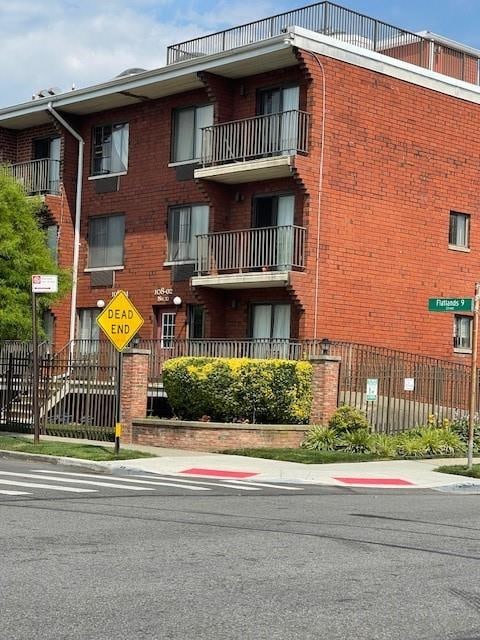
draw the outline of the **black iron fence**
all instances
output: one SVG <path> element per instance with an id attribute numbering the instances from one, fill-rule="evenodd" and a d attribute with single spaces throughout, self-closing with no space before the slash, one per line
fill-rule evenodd
<path id="1" fill-rule="evenodd" d="M 167 64 L 173 64 L 184 60 L 222 52 L 284 34 L 289 27 L 299 27 L 323 34 L 345 42 L 451 76 L 475 84 L 479 83 L 479 58 L 473 51 L 469 53 L 449 46 L 445 43 L 434 43 L 432 39 L 408 31 L 327 1 L 323 1 L 293 10 L 180 43 L 174 44 L 167 48 Z"/>
<path id="2" fill-rule="evenodd" d="M 396 432 L 427 422 L 431 414 L 441 420 L 467 414 L 469 405 L 470 365 L 384 348 L 339 341 L 278 339 L 222 340 L 218 339 L 176 340 L 169 341 L 140 339 L 137 346 L 149 350 L 148 394 L 150 415 L 169 413 L 162 382 L 162 372 L 165 361 L 179 356 L 268 358 L 302 360 L 326 354 L 340 356 L 339 402 L 364 410 L 373 428 L 380 432 Z M 70 432 L 92 438 L 112 437 L 115 420 L 117 353 L 109 342 L 81 340 L 68 344 L 59 354 L 51 354 L 46 344 L 39 349 L 39 392 L 42 433 L 65 434 Z M 0 342 L 0 429 L 31 432 L 33 425 L 32 402 L 32 355 L 30 343 Z M 376 392 L 372 398 L 372 386 Z"/>

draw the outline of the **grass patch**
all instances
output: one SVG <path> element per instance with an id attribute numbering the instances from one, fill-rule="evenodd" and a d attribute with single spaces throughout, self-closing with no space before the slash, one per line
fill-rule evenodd
<path id="1" fill-rule="evenodd" d="M 458 475 L 476 478 L 480 478 L 480 464 L 475 464 L 472 466 L 472 470 L 468 470 L 466 465 L 454 465 L 442 466 L 435 469 L 438 472 Z"/>
<path id="2" fill-rule="evenodd" d="M 114 455 L 113 447 L 107 447 L 95 445 L 80 444 L 60 442 L 42 442 L 38 445 L 34 445 L 32 440 L 20 437 L 4 436 L 0 436 L 0 450 L 10 451 L 76 458 L 94 461 L 108 461 L 155 457 L 151 454 L 140 451 L 125 449 L 121 448 L 118 456 Z"/>
<path id="3" fill-rule="evenodd" d="M 350 462 L 360 462 L 385 459 L 373 453 L 357 453 L 341 451 L 327 451 L 309 450 L 302 448 L 274 448 L 270 449 L 266 448 L 245 448 L 241 449 L 230 449 L 221 451 L 220 453 L 232 455 L 237 455 L 275 460 L 304 463 L 305 464 L 320 464 Z"/>

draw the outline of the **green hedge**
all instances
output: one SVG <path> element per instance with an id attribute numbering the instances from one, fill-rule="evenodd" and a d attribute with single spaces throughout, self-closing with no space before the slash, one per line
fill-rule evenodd
<path id="1" fill-rule="evenodd" d="M 284 360 L 277 360 L 183 357 L 168 360 L 163 367 L 163 383 L 167 396 L 176 416 L 183 419 L 197 420 L 206 415 L 213 421 L 230 422 L 250 422 L 280 424 L 303 424 L 308 422 L 311 408 L 312 394 L 311 388 L 312 376 L 312 368 L 309 363 Z"/>

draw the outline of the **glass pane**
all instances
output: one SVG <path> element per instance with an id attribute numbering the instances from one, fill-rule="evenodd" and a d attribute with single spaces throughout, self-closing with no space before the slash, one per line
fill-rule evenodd
<path id="1" fill-rule="evenodd" d="M 193 108 L 180 110 L 175 113 L 174 120 L 174 161 L 179 162 L 193 159 L 194 155 L 194 127 L 195 111 Z"/>
<path id="2" fill-rule="evenodd" d="M 106 254 L 106 266 L 123 266 L 124 240 L 124 216 L 111 216 L 105 219 L 108 221 L 107 241 Z"/>
<path id="3" fill-rule="evenodd" d="M 88 245 L 89 267 L 98 267 L 105 266 L 106 262 L 105 249 L 106 246 L 107 232 L 106 218 L 101 217 L 99 218 L 94 218 L 89 221 L 89 234 Z"/>
<path id="4" fill-rule="evenodd" d="M 269 339 L 271 336 L 271 326 L 272 306 L 267 304 L 268 305 L 255 305 L 253 308 L 253 318 L 252 337 L 256 339 Z"/>
<path id="5" fill-rule="evenodd" d="M 111 172 L 115 173 L 116 172 L 126 171 L 128 166 L 128 151 L 129 129 L 129 124 L 120 124 L 113 127 L 112 142 Z"/>
<path id="6" fill-rule="evenodd" d="M 273 307 L 274 314 L 273 319 L 273 330 L 272 337 L 275 339 L 286 339 L 290 338 L 290 312 L 291 310 L 290 305 L 284 304 L 278 304 Z"/>
<path id="7" fill-rule="evenodd" d="M 209 105 L 197 108 L 196 111 L 195 134 L 195 143 L 194 156 L 198 159 L 202 157 L 202 128 L 204 127 L 213 126 L 213 121 L 214 109 L 213 105 Z"/>
<path id="8" fill-rule="evenodd" d="M 209 207 L 206 205 L 201 205 L 192 207 L 191 220 L 191 237 L 189 253 L 189 257 L 193 259 L 197 258 L 197 243 L 196 236 L 206 234 L 208 233 Z"/>

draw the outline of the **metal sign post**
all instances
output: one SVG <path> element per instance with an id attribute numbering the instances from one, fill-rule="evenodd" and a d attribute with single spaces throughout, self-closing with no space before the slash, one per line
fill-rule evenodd
<path id="1" fill-rule="evenodd" d="M 36 295 L 44 293 L 58 293 L 58 276 L 54 275 L 42 275 L 36 274 L 31 276 L 32 321 L 32 375 L 33 379 L 32 398 L 33 423 L 34 429 L 34 444 L 37 445 L 40 441 L 40 414 L 39 391 L 38 335 L 37 326 L 37 314 Z"/>
<path id="2" fill-rule="evenodd" d="M 470 383 L 470 401 L 469 410 L 468 433 L 468 442 L 467 465 L 468 470 L 472 469 L 473 461 L 474 431 L 478 380 L 477 369 L 478 328 L 480 296 L 480 283 L 476 283 L 475 288 L 475 293 L 473 315 L 472 344 L 471 378 Z"/>
<path id="3" fill-rule="evenodd" d="M 33 425 L 34 427 L 34 443 L 35 445 L 39 444 L 40 438 L 40 425 L 39 402 L 39 389 L 38 360 L 38 349 L 37 326 L 37 315 L 36 294 L 32 286 L 31 298 L 32 302 L 32 362 L 33 366 L 32 397 Z"/>
<path id="4" fill-rule="evenodd" d="M 122 426 L 121 421 L 121 396 L 122 374 L 122 352 L 127 346 L 139 330 L 144 323 L 144 319 L 135 307 L 131 300 L 124 291 L 120 290 L 116 295 L 97 317 L 96 322 L 103 332 L 113 345 L 118 352 L 117 363 L 116 395 L 115 414 L 115 443 L 114 454 L 118 455 L 120 448 L 120 442 Z"/>

